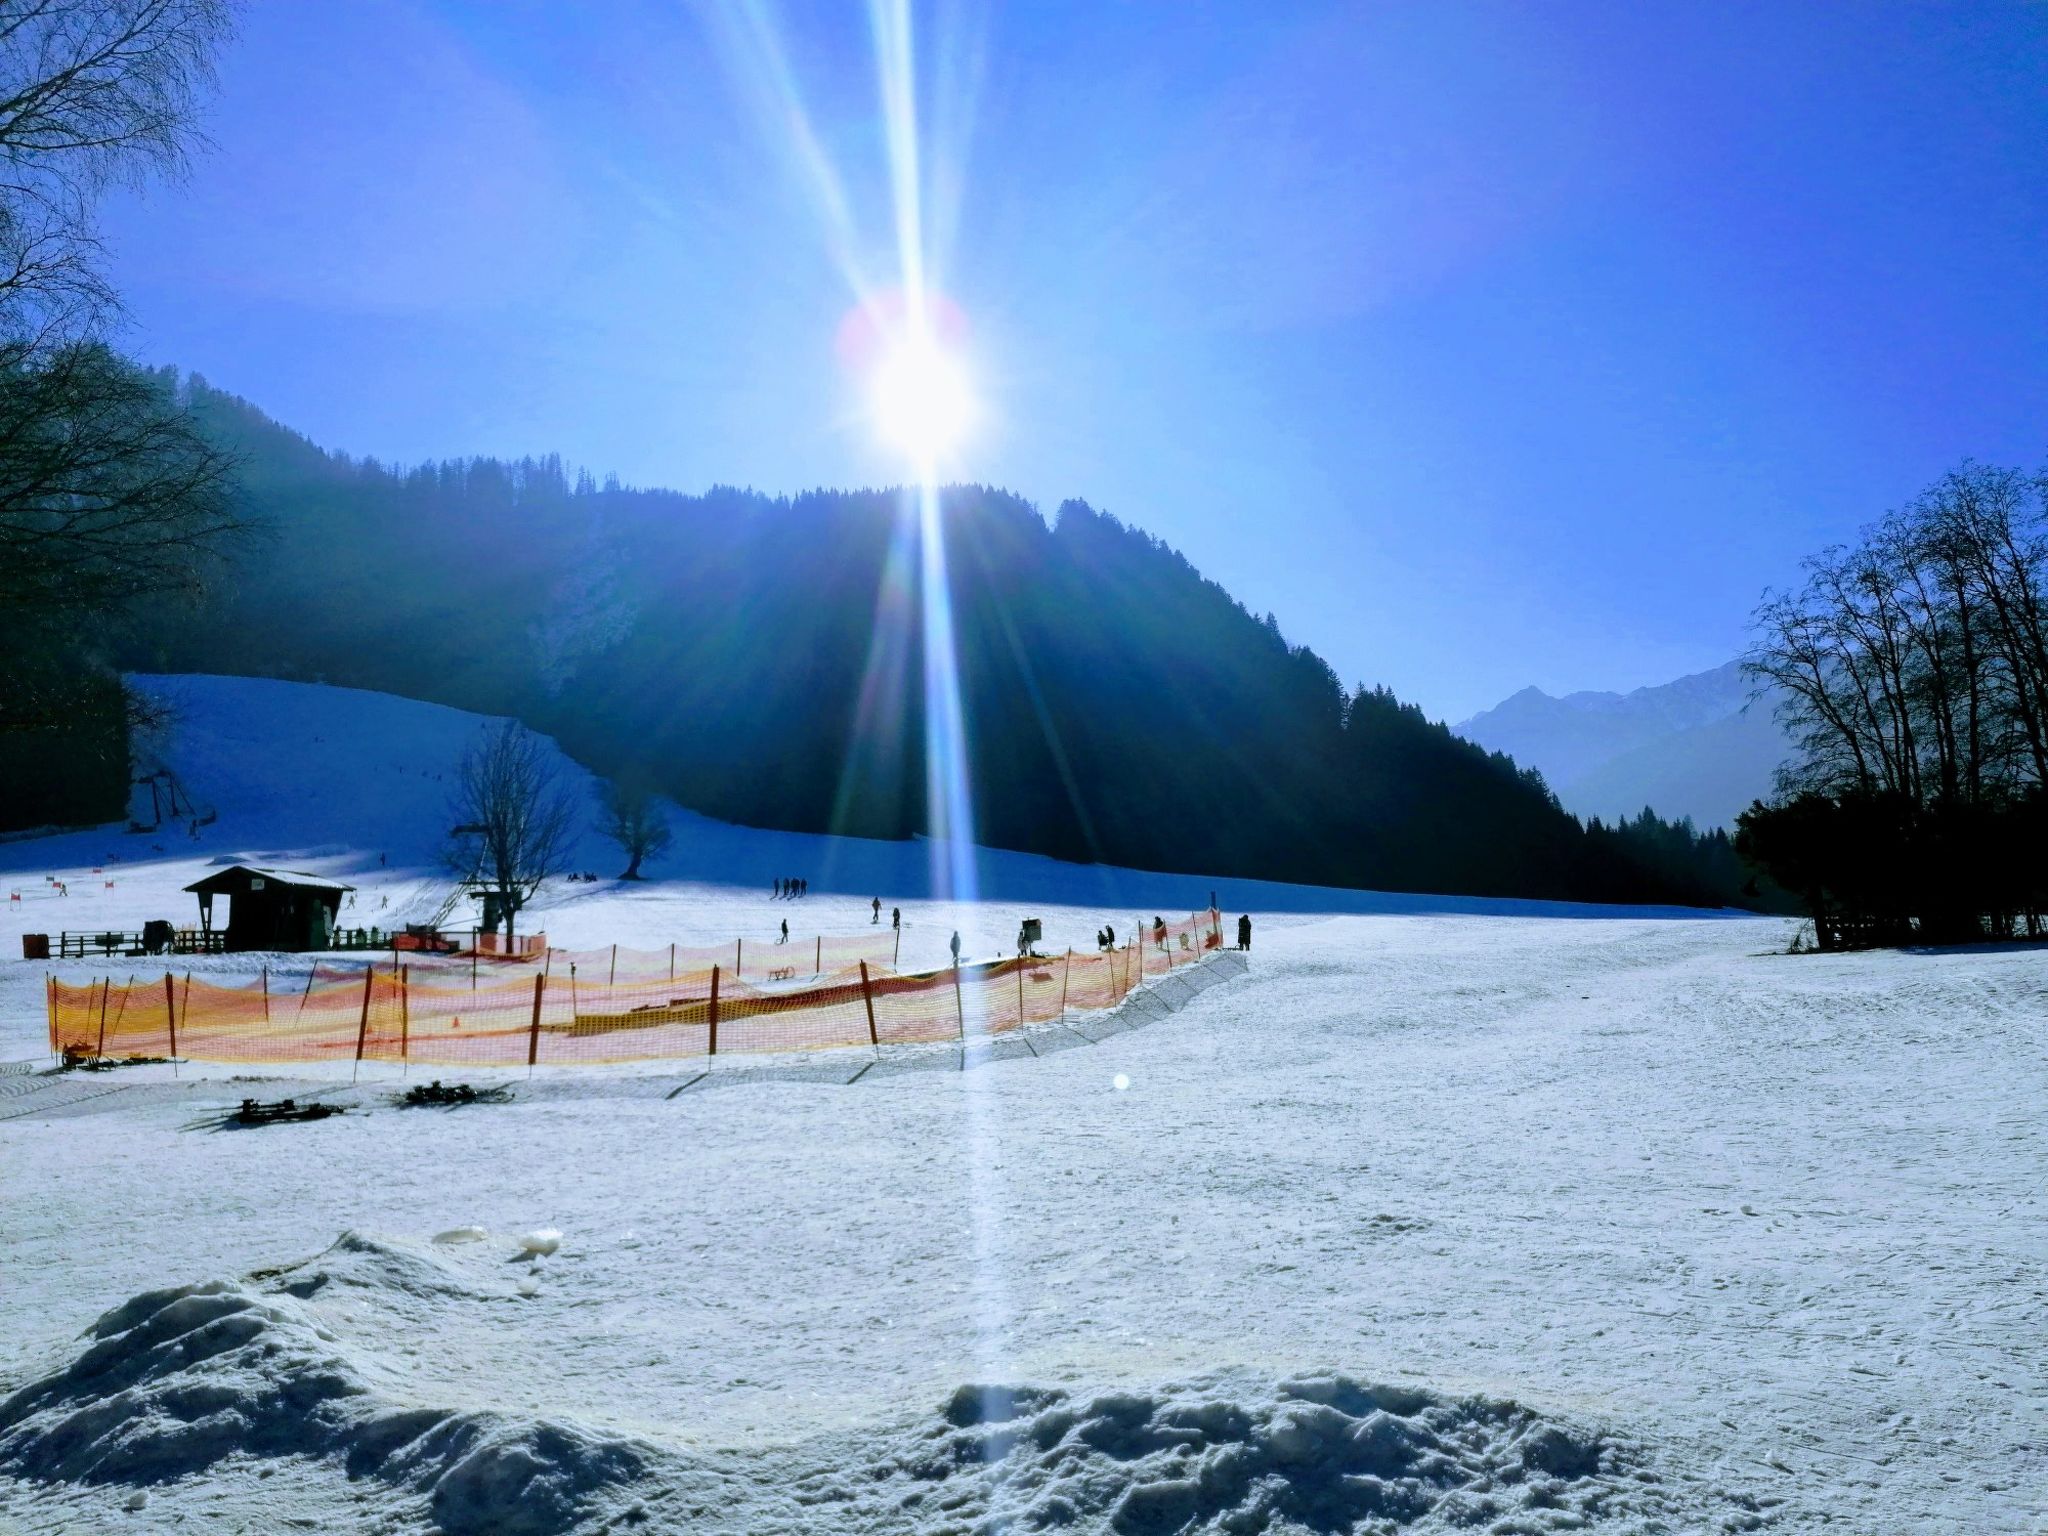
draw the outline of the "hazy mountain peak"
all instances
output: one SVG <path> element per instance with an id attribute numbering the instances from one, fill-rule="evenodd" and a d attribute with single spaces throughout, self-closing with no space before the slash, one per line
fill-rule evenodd
<path id="1" fill-rule="evenodd" d="M 1724 825 L 1752 800 L 1769 792 L 1772 773 L 1784 754 L 1784 743 L 1767 700 L 1750 707 L 1751 683 L 1737 660 L 1718 667 L 1624 693 L 1586 689 L 1556 698 L 1531 685 L 1454 728 L 1466 738 L 1541 771 L 1568 810 L 1610 819 L 1651 806 L 1667 817 L 1688 816 L 1701 826 Z"/>

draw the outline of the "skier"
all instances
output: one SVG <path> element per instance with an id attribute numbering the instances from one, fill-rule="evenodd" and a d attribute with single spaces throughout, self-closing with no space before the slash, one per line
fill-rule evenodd
<path id="1" fill-rule="evenodd" d="M 878 895 L 871 901 L 872 915 L 872 920 L 871 925 L 878 926 L 879 922 L 880 904 Z"/>
<path id="2" fill-rule="evenodd" d="M 959 934 L 956 930 L 951 936 L 950 947 L 954 968 L 958 968 L 960 956 L 961 942 Z"/>
<path id="3" fill-rule="evenodd" d="M 785 944 L 788 942 L 789 930 L 788 920 L 785 918 L 781 923 L 780 936 L 778 940 L 778 944 Z"/>
<path id="4" fill-rule="evenodd" d="M 1238 921 L 1238 950 L 1248 952 L 1251 947 L 1251 940 L 1252 922 L 1248 914 L 1243 914 Z"/>

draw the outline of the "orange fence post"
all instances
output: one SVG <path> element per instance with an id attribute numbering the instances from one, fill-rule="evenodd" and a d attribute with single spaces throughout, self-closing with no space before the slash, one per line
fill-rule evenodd
<path id="1" fill-rule="evenodd" d="M 50 1053 L 53 1057 L 58 1053 L 57 1038 L 56 1004 L 55 983 L 53 974 L 46 972 L 46 1007 Z"/>
<path id="2" fill-rule="evenodd" d="M 1071 976 L 1072 949 L 1070 945 L 1067 957 L 1065 971 L 1063 977 L 1062 1000 L 1060 1016 L 1063 1021 L 1067 1010 Z"/>
<path id="3" fill-rule="evenodd" d="M 872 1045 L 878 1048 L 879 1042 L 874 1012 L 867 963 L 862 959 L 859 963 L 863 999 L 865 1004 Z"/>
<path id="4" fill-rule="evenodd" d="M 717 1049 L 718 998 L 719 991 L 720 967 L 714 963 L 712 970 L 710 996 L 707 1014 L 708 1028 L 708 1054 L 715 1056 Z"/>
<path id="5" fill-rule="evenodd" d="M 106 1014 L 110 976 L 102 982 L 102 996 L 100 1008 L 100 1022 L 96 1059 L 104 1059 L 104 1038 L 106 1030 Z M 168 990 L 170 978 L 167 972 L 167 990 Z"/>
<path id="6" fill-rule="evenodd" d="M 956 1016 L 959 1038 L 964 1041 L 964 1010 L 961 999 L 960 967 L 956 957 L 953 967 L 953 979 L 956 998 Z"/>
<path id="7" fill-rule="evenodd" d="M 366 965 L 364 990 L 360 1016 L 358 1040 L 355 1055 L 355 1071 L 352 1075 L 352 1083 L 356 1080 L 363 1057 L 366 1042 L 368 1018 L 374 978 L 374 961 Z"/>
<path id="8" fill-rule="evenodd" d="M 401 1007 L 401 1060 L 409 1063 L 409 964 L 400 968 L 399 983 L 399 992 Z"/>
<path id="9" fill-rule="evenodd" d="M 535 978 L 535 992 L 532 1012 L 529 1041 L 529 1077 L 537 1061 L 537 1055 L 540 1024 L 546 976 L 544 972 Z"/>
<path id="10" fill-rule="evenodd" d="M 263 1017 L 267 1027 L 270 1022 L 270 1010 L 267 980 L 267 962 L 263 965 L 261 981 L 262 989 Z"/>

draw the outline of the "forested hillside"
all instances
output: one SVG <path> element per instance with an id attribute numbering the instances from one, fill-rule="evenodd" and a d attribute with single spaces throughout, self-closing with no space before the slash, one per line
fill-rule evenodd
<path id="1" fill-rule="evenodd" d="M 895 492 L 817 492 L 786 500 L 728 488 L 697 496 L 570 479 L 556 461 L 462 461 L 401 471 L 330 454 L 195 379 L 184 390 L 205 430 L 239 454 L 250 509 L 268 528 L 205 606 L 150 615 L 124 657 L 131 666 L 280 676 L 370 687 L 526 719 L 603 774 L 639 770 L 685 805 L 743 823 L 899 837 L 925 830 L 924 716 L 915 549 Z M 1287 644 L 1273 618 L 1257 619 L 1165 545 L 1076 500 L 1051 517 L 999 490 L 956 486 L 943 499 L 977 835 L 994 845 L 1143 867 L 1398 889 L 1615 900 L 1727 901 L 1733 860 L 1674 871 L 1668 848 L 1638 859 L 1623 832 L 1582 830 L 1533 775 L 1454 736 L 1382 690 L 1346 687 L 1314 652 Z"/>

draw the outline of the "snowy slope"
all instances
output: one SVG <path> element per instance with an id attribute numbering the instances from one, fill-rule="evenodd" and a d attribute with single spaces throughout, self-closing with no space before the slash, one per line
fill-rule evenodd
<path id="1" fill-rule="evenodd" d="M 139 928 L 148 918 L 194 921 L 197 905 L 181 889 L 220 863 L 243 860 L 331 875 L 359 887 L 343 924 L 382 927 L 433 915 L 450 886 L 435 857 L 452 819 L 447 805 L 456 763 L 487 721 L 460 711 L 368 691 L 259 679 L 175 675 L 134 680 L 172 708 L 178 722 L 157 751 L 192 797 L 218 814 L 210 826 L 164 825 L 148 835 L 104 830 L 0 844 L 0 889 L 23 896 L 0 911 L 0 956 L 20 956 L 20 933 Z M 842 931 L 869 922 L 871 897 L 904 907 L 924 959 L 944 954 L 939 915 L 912 908 L 932 891 L 929 843 L 876 841 L 736 827 L 671 807 L 672 850 L 647 868 L 653 879 L 637 887 L 556 883 L 544 889 L 530 920 L 562 945 L 697 943 L 768 932 L 786 915 L 797 933 Z M 1051 903 L 1088 909 L 1056 940 L 1085 945 L 1105 919 L 1121 928 L 1133 913 L 1184 912 L 1207 906 L 1212 890 L 1226 910 L 1637 914 L 1641 909 L 1333 890 L 1250 881 L 1223 881 L 1063 863 L 1036 855 L 976 850 L 977 894 L 1000 907 L 963 919 L 970 953 L 996 953 L 1015 932 L 1015 914 Z M 575 865 L 609 878 L 621 867 L 620 854 L 585 823 Z M 799 875 L 811 880 L 812 897 L 797 909 L 767 900 L 774 879 Z M 598 783 L 566 758 L 560 770 L 594 811 Z M 66 899 L 46 899 L 52 877 L 69 887 Z"/>
<path id="2" fill-rule="evenodd" d="M 261 1132 L 212 1129 L 244 1084 L 179 1082 L 145 1067 L 58 1111 L 17 1113 L 0 1078 L 0 1195 L 9 1214 L 0 1314 L 0 1520 L 24 1531 L 863 1532 L 1074 1531 L 2031 1531 L 2048 1521 L 2048 1371 L 2039 1349 L 2048 1276 L 2041 959 L 2029 952 L 1784 957 L 1785 924 L 1438 917 L 1279 917 L 1264 926 L 1252 973 L 1142 1031 L 978 1069 L 836 1083 L 592 1076 L 576 1098 L 517 1083 L 512 1105 L 441 1113 L 393 1108 L 394 1075 L 364 1085 L 338 1120 Z M 554 1257 L 521 1260 L 516 1235 L 546 1225 L 565 1234 Z"/>
<path id="3" fill-rule="evenodd" d="M 512 1103 L 443 1112 L 397 1108 L 403 1070 L 265 1082 L 156 1066 L 67 1078 L 0 1072 L 0 1532 L 369 1530 L 408 1535 L 1027 1531 L 1603 1532 L 2040 1529 L 2048 1522 L 2047 1153 L 2037 1132 L 2048 987 L 2035 951 L 1785 957 L 1787 921 L 1538 908 L 1234 884 L 1218 893 L 1259 920 L 1250 971 L 1138 1030 L 1069 1037 L 947 1070 L 591 1069 L 511 1077 Z M 22 906 L 173 916 L 176 885 L 236 852 L 350 872 L 370 906 L 428 886 L 448 763 L 480 722 L 397 699 L 281 684 L 183 678 L 185 733 L 167 750 L 221 817 L 193 848 L 111 832 L 0 846 L 13 881 L 124 849 L 114 891 Z M 724 938 L 792 916 L 830 931 L 863 922 L 869 893 L 924 892 L 922 848 L 752 832 L 677 814 L 678 853 L 647 888 L 567 886 L 544 917 L 571 944 Z M 1030 910 L 1057 945 L 1132 907 L 1183 909 L 1206 896 L 1190 880 L 985 853 L 983 904 L 903 899 L 911 947 L 935 959 L 953 926 L 990 953 Z M 0 958 L 0 1061 L 40 1048 L 43 966 Z M 349 1110 L 313 1126 L 224 1129 L 223 1113 L 247 1092 L 317 1094 Z M 832 889 L 799 906 L 768 900 L 771 875 L 834 871 Z M 559 1253 L 523 1256 L 519 1234 L 559 1228 Z"/>
<path id="4" fill-rule="evenodd" d="M 1775 721 L 1769 698 L 1750 703 L 1751 684 L 1735 661 L 1716 669 L 1625 694 L 1587 690 L 1555 698 L 1531 686 L 1454 728 L 1461 736 L 1541 771 L 1568 811 L 1612 820 L 1650 806 L 1667 818 L 1689 817 L 1700 827 L 1727 826 L 1738 812 L 1770 792 L 1773 773 L 1786 754 L 1787 741 Z"/>

